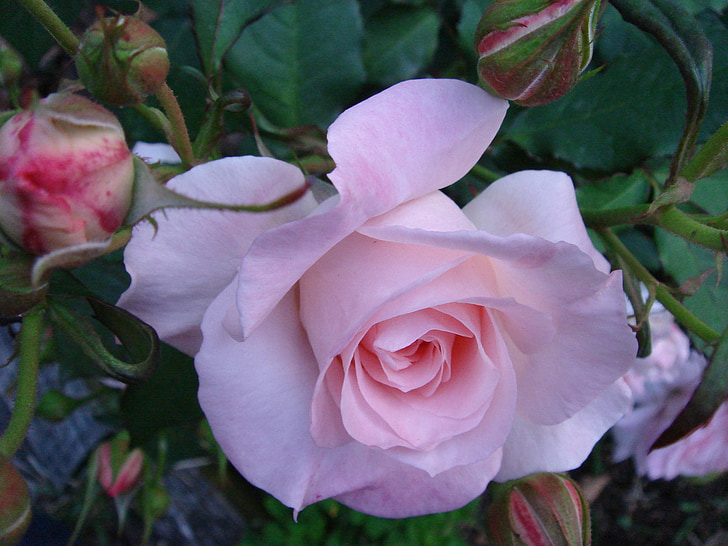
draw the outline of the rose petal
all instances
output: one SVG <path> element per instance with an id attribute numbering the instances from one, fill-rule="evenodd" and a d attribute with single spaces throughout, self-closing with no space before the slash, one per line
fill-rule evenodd
<path id="1" fill-rule="evenodd" d="M 401 203 L 454 183 L 475 164 L 495 135 L 508 107 L 506 102 L 492 97 L 479 88 L 458 80 L 433 79 L 402 82 L 344 112 L 328 131 L 329 150 L 338 167 L 329 176 L 341 195 L 339 200 L 323 205 L 320 213 L 267 232 L 256 241 L 242 263 L 238 296 L 243 330 L 247 335 L 263 320 L 277 302 L 316 260 L 370 218 L 392 209 Z"/>
<path id="2" fill-rule="evenodd" d="M 297 299 L 294 292 L 289 293 L 246 341 L 238 342 L 228 334 L 222 323 L 231 306 L 235 305 L 234 293 L 237 282 L 232 282 L 211 304 L 203 320 L 204 341 L 195 361 L 200 381 L 199 399 L 217 440 L 234 466 L 253 484 L 267 491 L 298 512 L 310 504 L 332 496 L 358 510 L 386 517 L 405 517 L 456 509 L 479 495 L 497 470 L 500 460 L 500 451 L 473 465 L 454 468 L 433 478 L 424 471 L 397 461 L 380 450 L 371 449 L 354 442 L 332 449 L 315 446 L 308 431 L 310 403 L 318 369 L 297 317 Z"/>
<path id="3" fill-rule="evenodd" d="M 118 304 L 154 327 L 162 339 L 183 351 L 194 355 L 201 341 L 199 326 L 204 312 L 211 301 L 235 276 L 240 261 L 255 237 L 267 229 L 304 216 L 315 206 L 312 196 L 307 195 L 289 206 L 263 213 L 229 212 L 214 210 L 173 209 L 154 213 L 157 229 L 150 223 L 137 224 L 124 255 L 125 265 L 131 277 L 131 285 L 121 297 Z M 192 197 L 231 204 L 262 204 L 286 194 L 303 185 L 303 176 L 296 167 L 273 159 L 253 157 L 238 157 L 219 160 L 201 165 L 171 180 L 168 187 Z"/>
<path id="4" fill-rule="evenodd" d="M 588 235 L 579 211 L 572 181 L 565 173 L 549 171 L 521 171 L 506 176 L 496 181 L 463 208 L 463 212 L 480 229 L 496 235 L 506 236 L 516 233 L 521 233 L 543 238 L 552 242 L 565 241 L 576 245 L 584 252 L 590 256 L 599 270 L 606 273 L 610 270 L 608 262 L 594 247 Z"/>
<path id="5" fill-rule="evenodd" d="M 708 423 L 677 442 L 663 448 L 652 451 L 648 454 L 644 463 L 645 472 L 650 479 L 673 479 L 679 475 L 694 477 L 703 476 L 716 472 L 728 471 L 728 403 L 723 403 L 718 409 Z"/>
<path id="6" fill-rule="evenodd" d="M 512 430 L 503 448 L 504 454 L 502 466 L 495 480 L 505 481 L 536 472 L 561 472 L 577 468 L 587 457 L 596 443 L 603 435 L 628 409 L 631 399 L 630 391 L 623 380 L 616 382 L 580 411 L 560 424 L 554 425 L 538 425 L 520 416 L 516 416 Z"/>
<path id="7" fill-rule="evenodd" d="M 398 227 L 368 227 L 359 229 L 362 233 L 385 241 L 452 249 L 490 257 L 493 279 L 488 284 L 499 291 L 501 297 L 512 297 L 518 303 L 548 316 L 556 330 L 549 343 L 539 347 L 518 345 L 518 339 L 523 337 L 523 331 L 512 337 L 511 353 L 518 378 L 519 400 L 518 413 L 536 423 L 547 425 L 560 423 L 581 409 L 626 372 L 633 363 L 636 352 L 636 340 L 626 321 L 620 271 L 608 276 L 596 270 L 591 258 L 574 245 L 562 242 L 555 243 L 523 234 L 500 237 L 481 231 L 466 231 L 442 233 Z M 517 322 L 504 320 L 505 329 Z"/>

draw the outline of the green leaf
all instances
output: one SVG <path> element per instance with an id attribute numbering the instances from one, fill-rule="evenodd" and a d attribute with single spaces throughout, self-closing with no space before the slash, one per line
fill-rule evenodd
<path id="1" fill-rule="evenodd" d="M 283 1 L 270 1 L 261 6 L 252 6 L 250 2 L 243 0 L 191 0 L 194 22 L 194 28 L 198 43 L 200 57 L 205 74 L 210 77 L 221 68 L 222 60 L 246 27 L 264 16 L 271 11 L 289 2 Z"/>
<path id="2" fill-rule="evenodd" d="M 121 407 L 125 423 L 135 445 L 143 444 L 155 437 L 157 433 L 166 428 L 182 425 L 198 421 L 203 415 L 197 400 L 198 381 L 191 358 L 165 344 L 162 344 L 160 367 L 147 383 L 128 387 L 122 396 Z"/>
<path id="3" fill-rule="evenodd" d="M 724 169 L 728 166 L 728 122 L 726 122 L 708 141 L 704 146 L 686 166 L 682 170 L 681 175 L 690 182 L 694 182 L 701 179 L 708 177 L 717 172 Z"/>
<path id="4" fill-rule="evenodd" d="M 707 108 L 712 75 L 712 45 L 696 20 L 675 0 L 612 0 L 611 4 L 618 10 L 625 20 L 654 36 L 670 55 L 680 71 L 687 91 L 687 110 L 685 128 L 678 150 L 673 159 L 671 176 L 676 176 L 689 158 L 698 135 L 699 129 Z"/>
<path id="5" fill-rule="evenodd" d="M 108 375 L 126 383 L 137 383 L 148 379 L 154 371 L 159 362 L 160 343 L 155 330 L 126 311 L 91 296 L 85 298 L 91 306 L 97 319 L 112 332 L 116 335 L 133 360 L 131 364 L 116 357 L 108 350 L 88 317 L 68 307 L 55 298 L 49 300 L 48 305 L 53 323 Z"/>
<path id="6" fill-rule="evenodd" d="M 696 279 L 707 271 L 716 269 L 716 259 L 723 261 L 724 257 L 720 255 L 716 256 L 712 251 L 690 243 L 679 237 L 661 229 L 657 229 L 655 235 L 661 261 L 665 272 L 673 278 L 677 284 L 681 285 L 692 279 Z M 715 270 L 705 280 L 694 295 L 688 296 L 683 299 L 683 304 L 699 318 L 716 331 L 723 332 L 728 326 L 728 315 L 725 310 L 728 309 L 728 278 L 724 274 L 717 283 L 718 274 Z"/>
<path id="7" fill-rule="evenodd" d="M 412 78 L 421 73 L 432 58 L 437 46 L 440 20 L 434 9 L 426 7 L 418 8 L 391 7 L 380 11 L 367 22 L 365 29 L 364 54 L 364 63 L 370 80 L 382 86 L 389 86 L 399 81 Z"/>
<path id="8" fill-rule="evenodd" d="M 641 170 L 637 170 L 628 175 L 619 174 L 604 180 L 579 186 L 576 191 L 579 208 L 583 210 L 603 210 L 630 206 L 645 203 L 649 197 L 650 189 L 650 183 L 645 172 Z"/>
<path id="9" fill-rule="evenodd" d="M 673 443 L 685 436 L 700 426 L 706 424 L 718 408 L 728 397 L 728 328 L 721 337 L 702 376 L 701 381 L 687 405 L 676 418 L 670 426 L 655 442 L 651 449 L 663 447 Z"/>
<path id="10" fill-rule="evenodd" d="M 492 2 L 492 0 L 464 0 L 462 3 L 461 16 L 457 26 L 458 38 L 459 45 L 463 50 L 471 52 L 473 57 L 477 59 L 477 53 L 474 43 L 476 30 L 479 22 L 485 10 Z"/>
<path id="11" fill-rule="evenodd" d="M 718 215 L 725 213 L 728 209 L 728 170 L 724 170 L 714 174 L 707 178 L 701 180 L 696 186 L 691 198 L 691 202 L 701 208 L 709 214 Z"/>
<path id="12" fill-rule="evenodd" d="M 271 122 L 283 127 L 315 124 L 326 126 L 347 106 L 354 100 L 365 79 L 365 73 L 361 53 L 363 26 L 358 4 L 355 0 L 308 0 L 280 7 L 246 28 L 225 59 L 229 72 L 250 94 L 254 103 Z M 245 6 L 261 6 L 261 1 L 247 0 Z"/>

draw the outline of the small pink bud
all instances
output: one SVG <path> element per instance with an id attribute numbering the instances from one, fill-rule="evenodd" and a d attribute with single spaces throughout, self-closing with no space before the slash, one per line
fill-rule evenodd
<path id="1" fill-rule="evenodd" d="M 29 252 L 39 255 L 78 245 L 105 241 L 119 228 L 130 206 L 134 177 L 133 158 L 126 144 L 122 127 L 112 113 L 89 100 L 75 94 L 59 93 L 49 96 L 30 109 L 15 115 L 0 128 L 0 226 L 5 236 Z"/>
<path id="2" fill-rule="evenodd" d="M 138 104 L 148 96 L 155 93 L 165 83 L 170 67 L 165 41 L 157 32 L 138 18 L 119 15 L 97 20 L 85 33 L 82 39 L 76 63 L 80 78 L 95 98 L 106 103 L 119 106 L 128 106 Z"/>
<path id="3" fill-rule="evenodd" d="M 8 459 L 0 454 L 0 546 L 13 546 L 20 542 L 31 521 L 31 506 L 28 487 L 20 473 Z"/>
<path id="4" fill-rule="evenodd" d="M 504 484 L 489 507 L 486 518 L 486 530 L 490 543 L 501 546 L 509 545 L 548 546 L 556 545 L 571 546 L 582 546 L 591 544 L 591 531 L 589 507 L 580 490 L 574 482 L 563 475 L 548 473 L 539 473 Z"/>
<path id="5" fill-rule="evenodd" d="M 484 12 L 476 33 L 476 45 L 479 58 L 478 69 L 482 84 L 489 92 L 524 106 L 536 106 L 557 100 L 570 91 L 576 84 L 581 73 L 587 66 L 591 59 L 597 22 L 599 14 L 600 0 L 495 0 Z"/>
<path id="6" fill-rule="evenodd" d="M 110 441 L 106 442 L 99 447 L 97 453 L 98 460 L 97 477 L 99 483 L 109 496 L 113 498 L 129 491 L 135 487 L 141 479 L 144 462 L 144 454 L 138 447 L 128 453 L 128 435 L 122 434 Z"/>

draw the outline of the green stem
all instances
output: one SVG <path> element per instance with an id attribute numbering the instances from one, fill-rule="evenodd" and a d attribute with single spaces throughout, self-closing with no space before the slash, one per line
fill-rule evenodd
<path id="1" fill-rule="evenodd" d="M 640 223 L 645 222 L 650 206 L 649 204 L 638 205 L 608 210 L 582 210 L 581 214 L 587 226 L 595 229 L 627 224 Z"/>
<path id="2" fill-rule="evenodd" d="M 174 142 L 175 139 L 172 125 L 165 115 L 161 111 L 156 108 L 151 107 L 144 104 L 139 104 L 134 106 L 134 108 L 147 122 L 164 135 L 169 142 Z"/>
<path id="3" fill-rule="evenodd" d="M 611 249 L 622 258 L 630 270 L 644 283 L 648 286 L 654 286 L 657 300 L 674 316 L 677 321 L 704 341 L 710 343 L 717 341 L 721 335 L 704 323 L 675 298 L 669 291 L 666 286 L 653 277 L 649 271 L 644 267 L 615 234 L 609 229 L 602 228 L 597 230 L 599 234 Z"/>
<path id="4" fill-rule="evenodd" d="M 79 48 L 79 41 L 73 33 L 43 0 L 18 0 L 31 14 L 37 21 L 41 23 L 65 51 L 70 56 L 74 56 Z"/>
<path id="5" fill-rule="evenodd" d="M 490 169 L 489 169 L 479 164 L 475 164 L 471 169 L 469 173 L 489 183 L 493 182 L 502 177 Z"/>
<path id="6" fill-rule="evenodd" d="M 175 138 L 175 142 L 170 142 L 178 153 L 183 163 L 187 167 L 191 167 L 195 162 L 192 146 L 182 111 L 176 98 L 172 90 L 166 82 L 159 90 L 156 95 L 166 114 L 173 127 Z"/>
<path id="7" fill-rule="evenodd" d="M 34 413 L 40 354 L 41 335 L 43 323 L 43 309 L 42 305 L 37 305 L 26 314 L 23 320 L 20 336 L 20 354 L 18 368 L 17 390 L 14 408 L 7 428 L 0 438 L 0 453 L 10 459 L 20 447 L 25 437 Z"/>
<path id="8" fill-rule="evenodd" d="M 723 230 L 712 227 L 696 220 L 674 206 L 669 206 L 655 212 L 654 219 L 654 223 L 671 232 L 689 241 L 710 249 L 721 252 L 728 250 L 728 231 Z"/>

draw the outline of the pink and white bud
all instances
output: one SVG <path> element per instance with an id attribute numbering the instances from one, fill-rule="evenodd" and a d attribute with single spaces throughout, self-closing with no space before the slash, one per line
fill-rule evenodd
<path id="1" fill-rule="evenodd" d="M 140 482 L 144 463 L 144 454 L 138 447 L 128 453 L 128 440 L 117 438 L 101 445 L 97 451 L 98 461 L 97 478 L 99 483 L 108 495 L 113 498 L 131 490 Z"/>
<path id="2" fill-rule="evenodd" d="M 483 14 L 476 33 L 476 46 L 479 57 L 478 69 L 482 85 L 489 92 L 524 106 L 536 106 L 554 101 L 566 94 L 575 86 L 581 73 L 591 60 L 596 27 L 600 10 L 600 0 L 495 0 Z"/>
<path id="3" fill-rule="evenodd" d="M 78 245 L 105 241 L 119 228 L 130 206 L 134 179 L 133 159 L 125 141 L 123 129 L 113 114 L 90 100 L 74 94 L 59 93 L 51 95 L 33 107 L 15 115 L 0 128 L 0 227 L 7 238 L 29 252 L 40 255 Z"/>
<path id="4" fill-rule="evenodd" d="M 490 543 L 499 546 L 550 546 L 554 545 L 573 546 L 581 546 L 591 544 L 591 524 L 588 504 L 577 484 L 563 474 L 539 473 L 506 483 L 497 493 L 487 512 L 486 521 L 486 531 Z"/>

